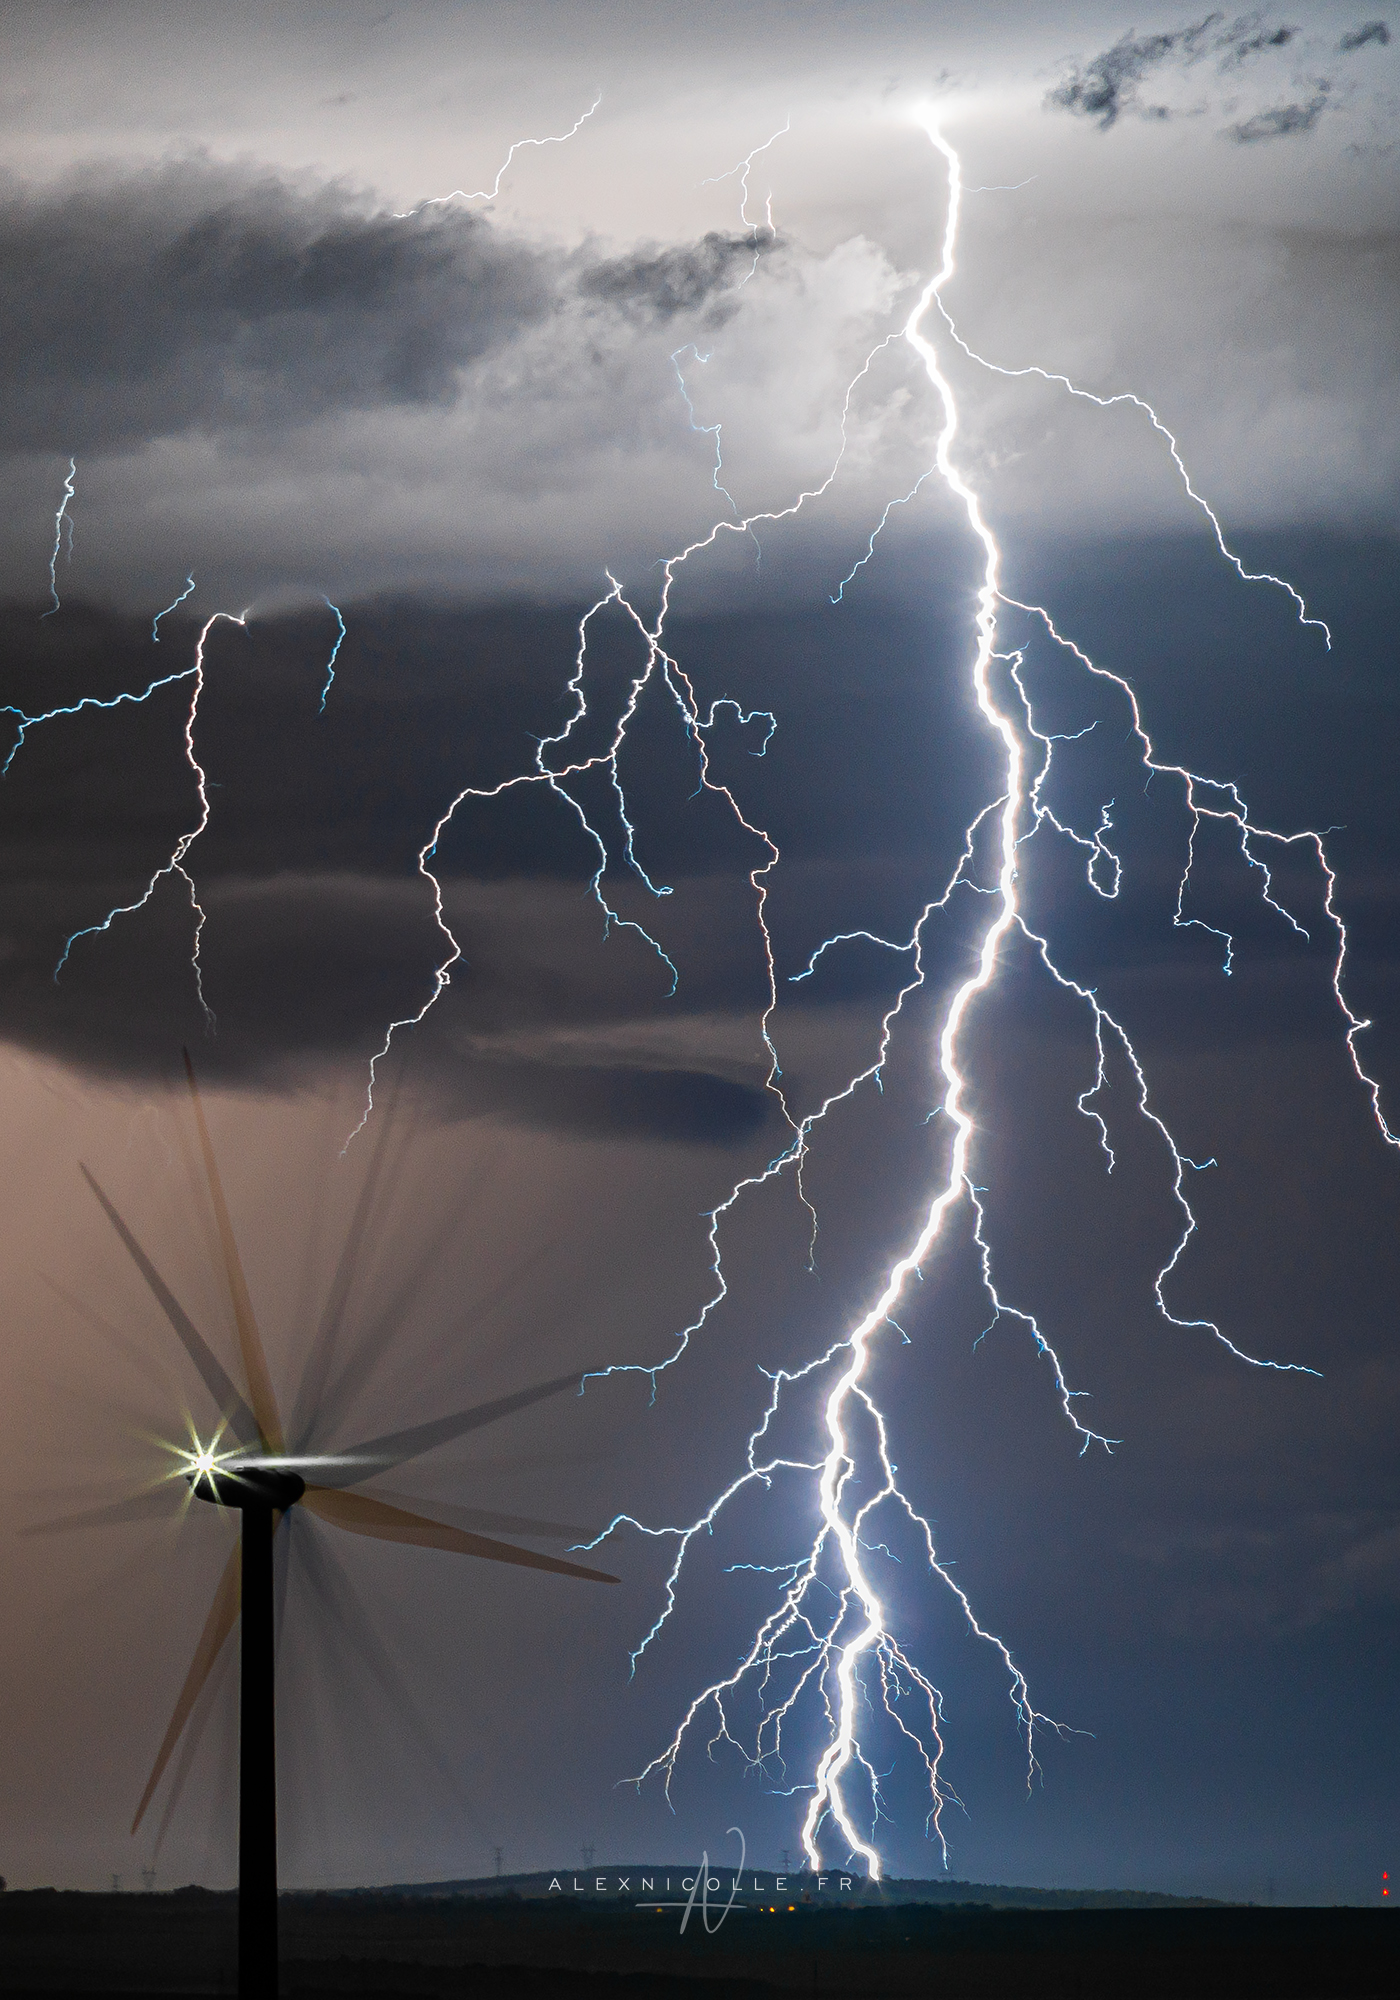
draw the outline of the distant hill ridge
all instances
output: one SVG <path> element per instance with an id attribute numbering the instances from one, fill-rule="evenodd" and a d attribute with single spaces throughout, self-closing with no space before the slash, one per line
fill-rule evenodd
<path id="1" fill-rule="evenodd" d="M 810 1904 L 826 1907 L 913 1904 L 1036 1910 L 1150 1909 L 1226 1907 L 1219 1900 L 1146 1891 L 1103 1889 L 1042 1889 L 959 1881 L 889 1878 L 873 1884 L 853 1870 L 787 1870 L 747 1866 L 737 1880 L 734 1868 L 710 1859 L 706 1885 L 698 1883 L 699 1862 L 611 1864 L 432 1882 L 388 1885 L 379 1889 L 340 1892 L 426 1898 L 516 1898 L 532 1900 L 682 1904 L 693 1894 L 698 1904 L 703 1893 L 711 1904 L 727 1902 L 733 1892 L 735 1905 Z"/>

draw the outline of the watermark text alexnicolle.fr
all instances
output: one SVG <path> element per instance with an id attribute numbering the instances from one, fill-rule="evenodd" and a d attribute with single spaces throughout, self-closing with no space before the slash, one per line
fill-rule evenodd
<path id="1" fill-rule="evenodd" d="M 595 1873 L 550 1877 L 549 1894 L 633 1896 L 641 1907 L 681 1910 L 680 1929 L 683 1933 L 697 1910 L 707 1934 L 717 1932 L 730 1913 L 772 1908 L 778 1900 L 793 1896 L 855 1895 L 863 1885 L 855 1875 L 835 1871 L 817 1874 L 752 1871 L 745 1876 L 746 1844 L 742 1830 L 732 1827 L 727 1831 L 740 1839 L 739 1864 L 733 1873 L 712 1873 L 708 1851 L 703 1852 L 698 1868 L 648 1874 Z"/>

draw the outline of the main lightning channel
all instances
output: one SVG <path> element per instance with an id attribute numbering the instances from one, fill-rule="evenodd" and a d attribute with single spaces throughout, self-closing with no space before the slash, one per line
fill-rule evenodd
<path id="1" fill-rule="evenodd" d="M 930 1828 L 941 1840 L 943 1803 L 954 1796 L 941 1778 L 941 1697 L 899 1647 L 868 1568 L 863 1530 L 873 1510 L 889 1502 L 919 1530 L 932 1573 L 953 1590 L 974 1633 L 1000 1652 L 1034 1779 L 1036 1726 L 1060 1726 L 1034 1709 L 1025 1677 L 1004 1642 L 981 1627 L 966 1596 L 937 1558 L 930 1526 L 899 1489 L 884 1418 L 865 1383 L 873 1346 L 893 1315 L 965 1195 L 994 1322 L 1004 1315 L 1024 1323 L 1053 1372 L 1062 1410 L 1082 1441 L 1111 1449 L 1114 1441 L 1080 1421 L 1061 1362 L 1032 1315 L 1002 1299 L 996 1286 L 983 1202 L 969 1172 L 973 1130 L 959 1045 L 969 1009 L 995 978 L 1003 945 L 1013 931 L 1025 937 L 1054 980 L 1090 1009 L 1097 1052 L 1096 1078 L 1079 1097 L 1079 1110 L 1097 1126 L 1110 1172 L 1114 1163 L 1106 1122 L 1093 1101 L 1106 1085 L 1110 1043 L 1126 1057 L 1136 1081 L 1139 1115 L 1157 1131 L 1169 1153 L 1182 1232 L 1154 1284 L 1158 1308 L 1171 1325 L 1205 1330 L 1251 1365 L 1312 1374 L 1314 1370 L 1247 1355 L 1210 1320 L 1179 1320 L 1169 1310 L 1163 1289 L 1197 1226 L 1183 1187 L 1188 1174 L 1213 1165 L 1184 1155 L 1150 1101 L 1145 1073 L 1123 1026 L 1087 987 L 1061 973 L 1045 940 L 1025 922 L 1017 891 L 1019 849 L 1045 826 L 1087 849 L 1089 881 L 1098 893 L 1115 897 L 1122 866 L 1108 843 L 1110 806 L 1090 837 L 1057 820 L 1040 797 L 1056 738 L 1037 730 L 1018 655 L 996 651 L 998 609 L 1003 603 L 1042 618 L 1052 639 L 1066 646 L 1046 612 L 1003 596 L 1000 552 L 977 495 L 952 458 L 959 418 L 954 394 L 922 326 L 935 304 L 951 328 L 941 293 L 954 274 L 963 189 L 959 157 L 934 124 L 925 128 L 947 171 L 948 203 L 940 266 L 921 291 L 902 329 L 943 410 L 934 463 L 902 500 L 890 503 L 847 583 L 871 556 L 892 506 L 906 503 L 935 474 L 957 500 L 982 552 L 972 682 L 980 712 L 1002 743 L 1006 766 L 1003 795 L 975 816 L 953 877 L 902 944 L 863 931 L 826 940 L 797 979 L 808 977 L 825 951 L 856 936 L 912 957 L 911 976 L 884 1017 L 875 1060 L 794 1127 L 793 1143 L 762 1172 L 742 1180 L 708 1219 L 716 1291 L 652 1378 L 674 1362 L 727 1294 L 717 1231 L 742 1195 L 796 1162 L 799 1178 L 809 1135 L 830 1109 L 881 1073 L 904 1001 L 923 981 L 924 927 L 960 887 L 987 896 L 993 905 L 971 976 L 954 993 L 938 1038 L 939 1112 L 953 1129 L 948 1166 L 916 1239 L 893 1266 L 872 1306 L 850 1333 L 801 1369 L 772 1373 L 770 1398 L 748 1444 L 746 1468 L 690 1527 L 657 1529 L 621 1515 L 588 1548 L 625 1526 L 678 1543 L 662 1610 L 632 1656 L 634 1665 L 671 1617 L 687 1552 L 741 1490 L 792 1475 L 816 1475 L 822 1525 L 807 1557 L 785 1565 L 748 1565 L 784 1579 L 779 1601 L 732 1672 L 694 1697 L 669 1744 L 634 1779 L 661 1773 L 668 1794 L 682 1745 L 707 1708 L 719 1718 L 708 1744 L 735 1743 L 752 1768 L 782 1764 L 782 1732 L 802 1694 L 816 1685 L 830 1722 L 829 1739 L 815 1769 L 801 1835 L 808 1861 L 820 1867 L 820 1831 L 829 1817 L 874 1878 L 882 1872 L 879 1851 L 857 1826 L 848 1787 L 858 1773 L 876 1822 L 882 1816 L 879 1776 L 859 1741 L 856 1718 L 871 1698 L 866 1671 L 873 1664 L 883 1709 L 922 1757 L 931 1797 Z M 1339 934 L 1333 986 L 1347 1022 L 1352 1060 L 1370 1088 L 1379 1120 L 1378 1086 L 1361 1070 L 1354 1039 L 1365 1025 L 1341 998 L 1346 933 L 1332 902 L 1335 883 L 1318 835 L 1279 835 L 1253 824 L 1232 786 L 1219 809 L 1203 797 L 1210 783 L 1180 769 L 1194 828 L 1204 815 L 1234 822 L 1246 860 L 1263 874 L 1265 900 L 1299 932 L 1304 926 L 1273 896 L 1269 870 L 1250 840 L 1310 841 L 1327 882 L 1326 909 Z M 764 1447 L 784 1388 L 835 1364 L 840 1371 L 822 1406 L 827 1450 L 816 1462 L 768 1456 Z M 1190 498 L 1208 515 L 1219 549 L 1244 581 L 1272 584 L 1292 595 L 1302 622 L 1331 635 L 1285 578 L 1249 572 L 1226 543 L 1219 520 L 1193 486 L 1173 434 L 1143 399 L 1125 395 L 1164 437 Z M 852 1419 L 875 1427 L 877 1489 L 852 1516 L 843 1507 L 859 1461 Z M 763 1712 L 757 1730 L 742 1744 L 732 1734 L 727 1701 L 751 1674 L 758 1678 Z M 989 818 L 999 834 L 995 888 L 972 880 L 974 844 Z M 1015 720 L 998 702 L 993 683 L 995 666 L 1003 666 L 1022 701 L 1026 736 L 1042 753 L 1031 761 Z M 1083 664 L 1124 690 L 1148 770 L 1158 769 L 1131 688 L 1073 649 Z M 830 1556 L 840 1578 L 828 1616 L 812 1612 Z M 723 533 L 747 524 L 724 522 L 667 566 L 662 617 L 675 566 Z M 911 1728 L 897 1706 L 911 1692 L 926 1706 L 927 1729 Z M 784 1662 L 793 1663 L 794 1682 L 780 1698 L 768 1695 L 771 1678 Z M 1175 918 L 1182 925 L 1194 843 L 1194 833 Z M 1108 865 L 1107 889 L 1094 871 Z"/>
<path id="2" fill-rule="evenodd" d="M 878 1797 L 878 1780 L 857 1739 L 857 1714 L 867 1697 L 859 1670 L 869 1655 L 875 1658 L 888 1713 L 901 1667 L 927 1704 L 928 1740 L 920 1739 L 895 1715 L 903 1732 L 919 1744 L 930 1786 L 933 1827 L 941 1831 L 939 1700 L 936 1690 L 898 1646 L 864 1556 L 861 1531 L 870 1512 L 892 1499 L 922 1531 L 933 1571 L 948 1580 L 935 1554 L 930 1526 L 898 1489 L 884 1418 L 863 1384 L 875 1338 L 890 1321 L 910 1277 L 918 1273 L 969 1184 L 968 1167 L 974 1124 L 964 1105 L 965 1081 L 957 1053 L 961 1027 L 975 996 L 994 980 L 1001 944 L 1017 923 L 1017 845 L 1026 803 L 1025 759 L 1018 731 L 996 705 L 990 684 L 999 596 L 1000 553 L 977 498 L 951 457 L 959 420 L 955 400 L 921 325 L 940 289 L 953 276 L 961 193 L 956 155 L 931 131 L 949 163 L 949 198 L 941 261 L 911 308 L 901 334 L 919 356 L 944 412 L 935 455 L 938 474 L 960 503 L 982 551 L 983 571 L 976 602 L 976 653 L 971 677 L 979 709 L 1002 743 L 1006 762 L 1005 791 L 997 814 L 1000 854 L 994 912 L 981 940 L 975 971 L 954 994 L 939 1039 L 939 1065 L 945 1084 L 941 1107 L 954 1130 L 948 1168 L 915 1241 L 896 1262 L 866 1316 L 821 1361 L 847 1355 L 822 1410 L 828 1445 L 819 1467 L 818 1498 L 823 1525 L 810 1561 L 802 1565 L 736 1676 L 697 1698 L 664 1756 L 640 1776 L 664 1762 L 668 1779 L 687 1729 L 707 1700 L 718 1704 L 724 1733 L 723 1693 L 754 1667 L 771 1663 L 773 1642 L 804 1626 L 811 1643 L 811 1672 L 820 1678 L 834 1727 L 817 1765 L 800 1837 L 812 1868 L 820 1867 L 819 1831 L 830 1815 L 853 1853 L 863 1857 L 872 1880 L 881 1875 L 880 1852 L 857 1825 L 845 1783 L 854 1763 Z M 842 1505 L 858 1459 L 847 1433 L 853 1404 L 875 1425 L 882 1482 L 876 1494 L 851 1516 Z M 834 1552 L 842 1581 L 835 1618 L 821 1635 L 813 1628 L 806 1602 L 826 1551 Z M 1012 1694 L 1034 1772 L 1034 1731 L 1037 1720 L 1023 1676 L 1002 1642 L 981 1629 L 960 1589 L 957 1594 L 975 1631 L 999 1649 L 1012 1676 Z M 789 1715 L 796 1693 L 783 1705 Z M 853 1619 L 855 1631 L 839 1635 Z"/>

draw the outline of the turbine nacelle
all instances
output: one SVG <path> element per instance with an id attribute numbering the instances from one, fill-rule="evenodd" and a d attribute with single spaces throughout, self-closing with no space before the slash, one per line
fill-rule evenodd
<path id="1" fill-rule="evenodd" d="M 202 1454 L 184 1475 L 195 1498 L 227 1508 L 242 1509 L 254 1507 L 285 1511 L 301 1499 L 306 1490 L 306 1483 L 298 1473 L 279 1466 L 213 1460 Z"/>

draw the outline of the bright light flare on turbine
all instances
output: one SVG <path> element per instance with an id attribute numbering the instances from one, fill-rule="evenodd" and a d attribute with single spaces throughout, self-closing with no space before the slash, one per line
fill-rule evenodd
<path id="1" fill-rule="evenodd" d="M 194 1480 L 231 1467 L 246 1455 L 238 1448 L 228 1451 L 220 1450 L 220 1444 L 228 1426 L 223 1422 L 208 1440 L 201 1438 L 192 1418 L 187 1415 L 186 1420 L 190 1441 L 189 1445 L 164 1444 L 163 1448 L 173 1456 L 176 1463 L 167 1477 L 173 1479 Z"/>

